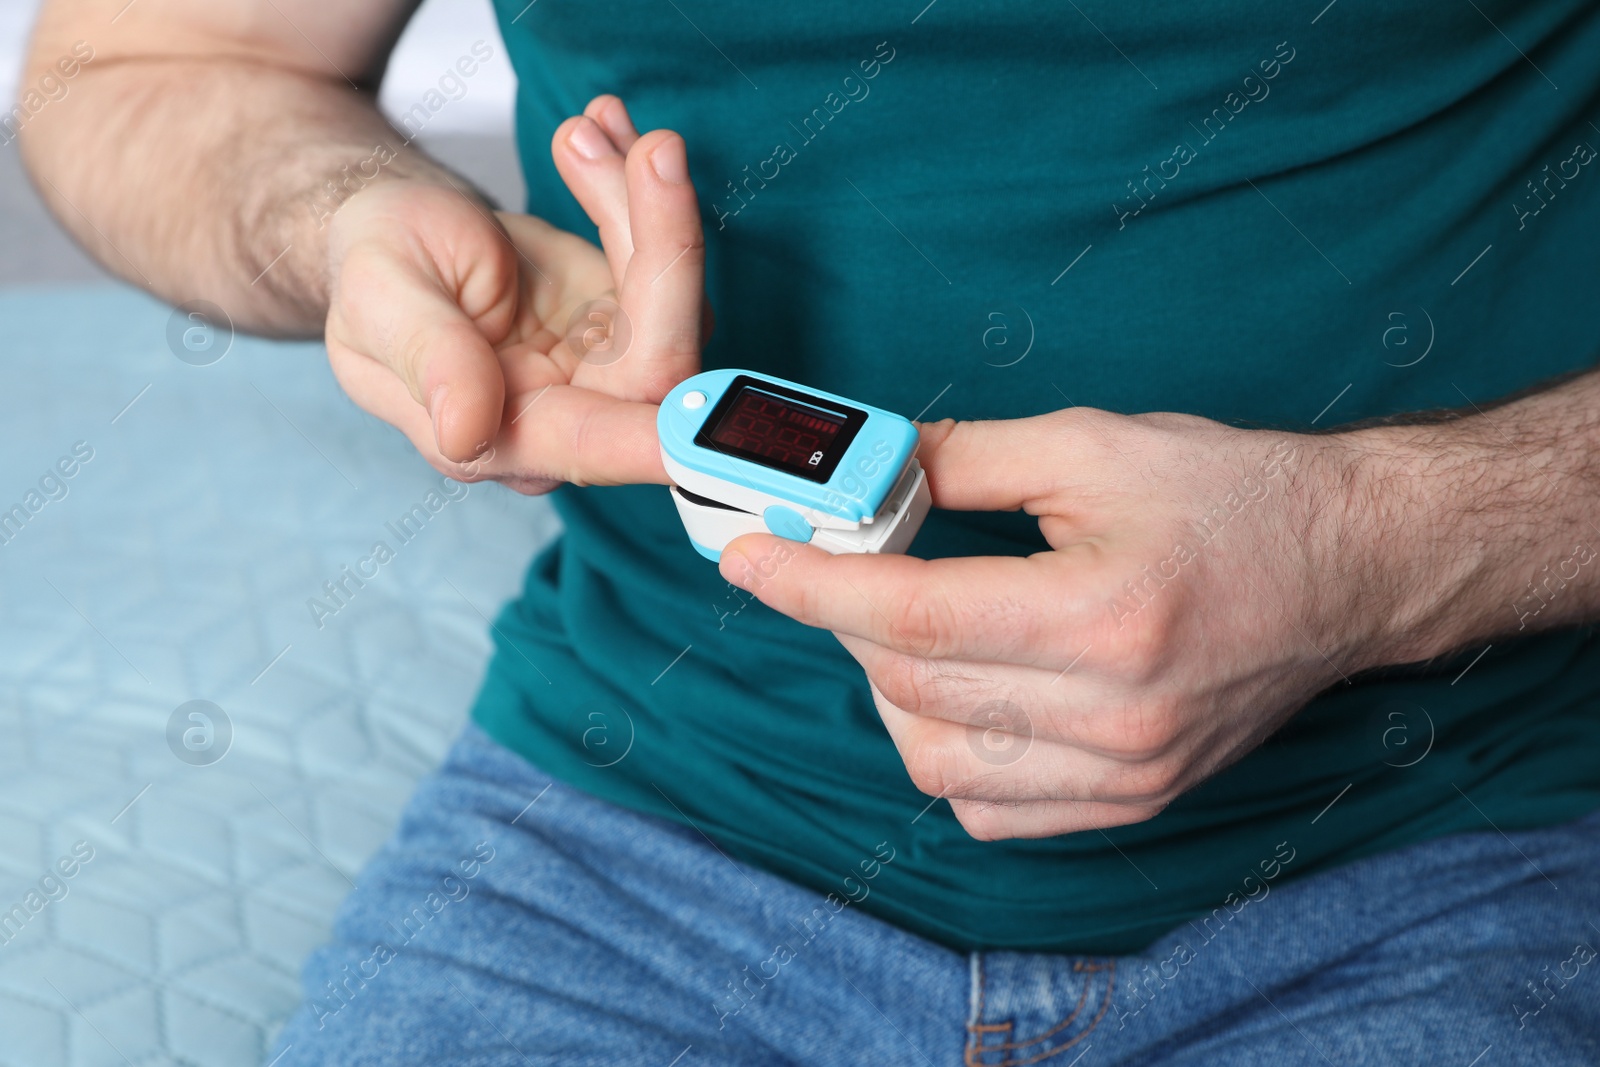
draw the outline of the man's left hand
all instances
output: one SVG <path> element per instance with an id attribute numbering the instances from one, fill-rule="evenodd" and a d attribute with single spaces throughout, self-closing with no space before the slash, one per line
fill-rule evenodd
<path id="1" fill-rule="evenodd" d="M 923 560 L 907 556 L 838 555 L 762 534 L 740 537 L 721 556 L 723 577 L 803 623 L 832 630 L 865 670 L 879 711 L 918 789 L 949 800 L 964 828 L 980 839 L 1046 836 L 1148 820 L 1182 792 L 1254 748 L 1319 691 L 1371 663 L 1391 611 L 1360 554 L 1351 477 L 1361 461 L 1339 438 L 1236 430 L 1198 417 L 1168 414 L 1127 417 L 1078 407 L 1031 419 L 924 425 L 920 453 L 938 508 L 1029 512 L 1052 548 L 1031 556 Z"/>

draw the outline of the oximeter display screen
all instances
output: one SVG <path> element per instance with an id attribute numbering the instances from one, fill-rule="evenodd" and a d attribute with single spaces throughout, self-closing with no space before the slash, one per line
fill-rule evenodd
<path id="1" fill-rule="evenodd" d="M 745 387 L 735 399 L 730 409 L 710 436 L 715 442 L 740 452 L 757 454 L 781 468 L 809 470 L 819 466 L 844 424 L 843 417 L 821 409 L 796 404 L 761 390 Z"/>
<path id="2" fill-rule="evenodd" d="M 826 482 L 865 419 L 865 413 L 831 405 L 778 386 L 741 375 L 707 418 L 696 443 L 814 481 Z"/>

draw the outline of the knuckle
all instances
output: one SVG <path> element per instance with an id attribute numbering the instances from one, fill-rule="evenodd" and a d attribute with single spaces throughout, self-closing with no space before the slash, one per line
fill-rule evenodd
<path id="1" fill-rule="evenodd" d="M 1102 432 L 1125 422 L 1125 417 L 1104 409 L 1083 405 L 1075 405 L 1052 413 L 1055 418 L 1060 419 L 1060 427 L 1091 432 Z"/>
<path id="2" fill-rule="evenodd" d="M 807 582 L 798 582 L 787 585 L 787 597 L 794 607 L 794 614 L 800 619 L 815 625 L 821 619 L 821 609 L 819 593 L 815 583 Z M 768 581 L 776 579 L 782 564 L 789 558 L 770 552 L 759 561 L 759 568 L 763 578 Z"/>
<path id="3" fill-rule="evenodd" d="M 913 783 L 920 792 L 930 796 L 949 796 L 950 792 L 960 786 L 958 763 L 943 745 L 927 741 L 911 741 L 909 752 L 902 749 L 902 757 Z"/>
<path id="4" fill-rule="evenodd" d="M 949 603 L 937 590 L 924 583 L 915 583 L 907 586 L 901 597 L 890 605 L 885 615 L 891 639 L 909 643 L 922 655 L 941 658 L 953 650 L 951 639 L 952 630 Z"/>
<path id="5" fill-rule="evenodd" d="M 1129 708 L 1122 717 L 1115 748 L 1120 756 L 1135 763 L 1148 764 L 1158 762 L 1171 751 L 1181 735 L 1181 724 L 1173 702 L 1168 699 L 1142 702 Z"/>
<path id="6" fill-rule="evenodd" d="M 925 714 L 936 706 L 937 676 L 922 658 L 894 653 L 875 669 L 873 681 L 885 698 L 898 709 L 913 714 Z"/>
<path id="7" fill-rule="evenodd" d="M 1010 812 L 1004 807 L 990 802 L 957 800 L 951 802 L 952 811 L 963 828 L 973 839 L 980 841 L 992 841 L 1001 840 L 1015 835 L 1010 825 Z"/>
<path id="8" fill-rule="evenodd" d="M 1122 769 L 1111 791 L 1121 801 L 1139 807 L 1153 805 L 1164 806 L 1166 799 L 1176 792 L 1183 768 L 1179 761 L 1164 756 L 1132 764 Z"/>
<path id="9" fill-rule="evenodd" d="M 1128 698 L 1121 706 L 1111 704 L 1085 719 L 1079 736 L 1083 743 L 1125 764 L 1134 765 L 1153 762 L 1169 754 L 1182 736 L 1182 723 L 1178 701 L 1165 697 Z"/>
<path id="10" fill-rule="evenodd" d="M 1044 417 L 1056 420 L 1051 428 L 1058 446 L 1069 445 L 1077 456 L 1090 455 L 1108 462 L 1115 461 L 1126 464 L 1127 449 L 1116 442 L 1123 442 L 1130 447 L 1137 447 L 1137 439 L 1129 437 L 1139 429 L 1136 421 L 1117 413 L 1097 408 L 1079 405 L 1060 410 Z"/>
<path id="11" fill-rule="evenodd" d="M 421 381 L 428 354 L 436 342 L 435 331 L 427 329 L 410 332 L 394 340 L 386 361 L 394 372 L 401 378 L 418 404 L 426 404 L 426 399 L 422 393 Z"/>
<path id="12" fill-rule="evenodd" d="M 1154 761 L 1145 782 L 1147 802 L 1155 806 L 1155 813 L 1165 807 L 1181 790 L 1186 769 L 1181 761 L 1168 756 Z"/>
<path id="13" fill-rule="evenodd" d="M 1173 624 L 1171 611 L 1158 600 L 1148 604 L 1132 618 L 1111 629 L 1109 661 L 1115 664 L 1122 676 L 1133 682 L 1147 682 L 1157 676 L 1166 664 L 1172 639 Z"/>
<path id="14" fill-rule="evenodd" d="M 581 414 L 572 427 L 569 439 L 570 454 L 567 463 L 568 469 L 563 480 L 580 487 L 589 484 L 584 471 L 577 465 L 580 457 L 596 454 L 605 443 L 594 441 L 600 430 L 595 415 L 595 409 L 590 408 Z"/>
<path id="15" fill-rule="evenodd" d="M 1165 809 L 1169 802 L 1164 800 L 1132 805 L 1128 810 L 1128 823 L 1137 823 L 1146 822 L 1158 816 Z"/>
<path id="16" fill-rule="evenodd" d="M 1017 652 L 1028 654 L 1039 665 L 1064 657 L 1058 661 L 1068 665 L 1078 658 L 1080 651 L 1086 651 L 1080 630 L 1067 615 L 1041 612 L 1036 605 L 1020 603 L 1001 605 L 1005 612 L 1003 624 L 1013 628 L 1017 635 L 1015 647 Z M 1001 625 L 1002 621 L 996 618 L 995 625 Z"/>
<path id="17" fill-rule="evenodd" d="M 923 422 L 919 424 L 920 448 L 925 460 L 929 460 L 955 438 L 959 437 L 951 451 L 959 454 L 961 445 L 971 432 L 963 428 L 971 424 L 957 421 L 953 418 L 946 418 L 935 422 Z M 930 480 L 938 477 L 937 465 L 930 462 L 928 466 L 936 468 L 929 473 Z"/>
<path id="18" fill-rule="evenodd" d="M 703 228 L 685 226 L 682 231 L 673 235 L 674 256 L 682 255 L 683 260 L 691 263 L 704 257 L 706 246 L 706 241 Z"/>
<path id="19" fill-rule="evenodd" d="M 1146 822 L 1158 815 L 1164 808 L 1166 804 L 1148 803 L 1118 804 L 1106 803 L 1096 805 L 1085 828 L 1106 829 Z"/>
<path id="20" fill-rule="evenodd" d="M 661 330 L 654 337 L 652 347 L 657 355 L 683 360 L 700 358 L 702 344 L 698 322 L 686 323 L 682 325 Z"/>

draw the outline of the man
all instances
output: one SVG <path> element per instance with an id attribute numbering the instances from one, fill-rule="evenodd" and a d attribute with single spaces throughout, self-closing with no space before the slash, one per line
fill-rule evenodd
<path id="1" fill-rule="evenodd" d="M 497 211 L 380 118 L 371 93 L 410 6 L 402 0 L 50 0 L 31 49 L 35 74 L 91 42 L 70 97 L 28 121 L 22 148 L 56 212 L 108 265 L 173 301 L 204 297 L 259 333 L 325 337 L 338 381 L 446 473 L 554 495 L 567 529 L 496 624 L 498 650 L 466 733 L 345 905 L 332 943 L 308 964 L 305 1007 L 271 1053 L 287 1064 L 358 1063 L 1586 1063 L 1600 1056 L 1600 855 L 1600 646 L 1583 624 L 1600 617 L 1600 323 L 1590 309 L 1600 227 L 1600 5 L 1579 2 L 1350 5 L 1265 12 L 1226 0 L 1147 9 L 1022 3 L 764 8 L 714 2 L 497 5 L 514 66 L 530 215 Z M 909 557 L 838 557 L 765 535 L 735 541 L 715 573 L 690 549 L 662 484 L 652 405 L 701 365 L 751 367 L 924 419 L 921 453 L 937 506 Z"/>

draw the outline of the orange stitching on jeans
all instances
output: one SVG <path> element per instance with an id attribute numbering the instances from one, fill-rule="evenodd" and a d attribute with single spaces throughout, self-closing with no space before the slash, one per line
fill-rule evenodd
<path id="1" fill-rule="evenodd" d="M 1009 1031 L 1013 1024 L 1008 1022 L 991 1026 L 974 1028 L 969 1026 L 973 1036 L 965 1051 L 964 1062 L 967 1067 L 982 1067 L 979 1058 L 988 1050 L 975 1043 L 978 1039 L 976 1035 L 978 1031 Z"/>
<path id="2" fill-rule="evenodd" d="M 1080 995 L 1080 999 L 1073 1012 L 1047 1032 L 1028 1041 L 987 1046 L 986 1051 L 1018 1049 L 1043 1042 L 1068 1025 L 1079 1015 L 1086 1001 L 1088 987 L 1086 983 Z M 1080 959 L 1073 962 L 1073 972 L 1097 973 L 1108 969 L 1108 964 L 1092 964 Z M 993 1024 L 989 1026 L 981 1026 L 976 1029 L 988 1032 L 1011 1029 L 1013 1024 L 1008 1022 L 1003 1024 Z M 985 990 L 980 989 L 980 1013 L 982 1004 L 981 999 Z M 1108 961 L 1109 966 L 1114 969 L 1114 961 Z"/>
<path id="3" fill-rule="evenodd" d="M 1072 1023 L 1081 1012 L 1086 1002 L 1088 990 L 1087 981 L 1080 993 L 1079 1001 L 1071 1013 L 1045 1033 L 1029 1040 L 987 1046 L 985 1051 L 1003 1051 L 1023 1048 L 1042 1043 Z M 1004 1028 L 1009 1029 L 1015 1024 L 1007 1023 Z"/>
<path id="4" fill-rule="evenodd" d="M 1063 1044 L 1027 1059 L 1006 1058 L 993 1067 L 1025 1067 L 1061 1053 L 1071 1048 L 1095 1030 L 1108 1011 L 1114 998 L 1116 961 L 1109 958 L 1104 966 L 1096 965 L 1079 966 L 1075 963 L 1074 970 L 1098 971 L 1107 970 L 1111 972 L 1100 1010 L 1083 1031 Z M 1086 983 L 1077 1006 L 1069 1016 L 1044 1034 L 1026 1042 L 1010 1043 L 982 1048 L 968 1047 L 965 1061 L 968 1067 L 981 1067 L 973 1057 L 987 1052 L 1021 1048 L 1045 1041 L 1071 1023 L 1081 1011 L 1086 1000 L 1088 989 Z M 971 1031 L 1011 1030 L 1015 1022 L 987 1026 L 968 1026 Z M 980 1018 L 985 989 L 980 985 Z"/>
<path id="5" fill-rule="evenodd" d="M 1068 1050 L 1095 1030 L 1106 1014 L 1112 1002 L 1115 988 L 1115 960 L 1109 960 L 1107 969 L 1111 972 L 1101 1008 L 1095 1017 L 1084 1030 L 1069 1041 L 1055 1048 L 1025 1060 L 1005 1060 L 1000 1067 L 1024 1067 L 1029 1064 L 1034 1064 Z"/>

